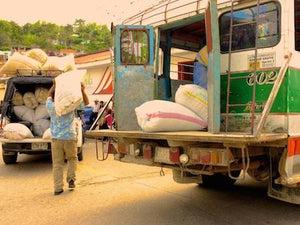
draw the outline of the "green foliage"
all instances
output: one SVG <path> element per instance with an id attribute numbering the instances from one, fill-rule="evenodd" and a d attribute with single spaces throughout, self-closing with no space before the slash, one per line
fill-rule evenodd
<path id="1" fill-rule="evenodd" d="M 52 50 L 69 49 L 75 49 L 83 53 L 98 51 L 106 49 L 110 46 L 111 42 L 110 32 L 106 25 L 99 25 L 95 23 L 86 23 L 86 21 L 81 19 L 76 19 L 73 25 L 60 26 L 55 24 L 42 21 L 38 21 L 33 24 L 30 23 L 20 26 L 14 22 L 10 21 L 0 20 L 0 50 L 8 50 L 15 46 L 24 47 L 38 47 L 46 51 Z"/>

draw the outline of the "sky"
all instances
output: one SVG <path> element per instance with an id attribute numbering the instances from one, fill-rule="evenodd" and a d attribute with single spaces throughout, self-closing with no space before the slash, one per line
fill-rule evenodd
<path id="1" fill-rule="evenodd" d="M 82 19 L 86 21 L 86 23 L 95 22 L 98 24 L 107 24 L 109 28 L 112 21 L 115 24 L 121 23 L 125 19 L 138 13 L 139 12 L 157 4 L 160 0 L 47 0 L 49 1 L 41 0 L 0 0 L 0 19 L 4 20 L 13 21 L 22 26 L 27 23 L 34 23 L 39 20 L 57 24 L 60 25 L 73 24 L 76 19 Z"/>

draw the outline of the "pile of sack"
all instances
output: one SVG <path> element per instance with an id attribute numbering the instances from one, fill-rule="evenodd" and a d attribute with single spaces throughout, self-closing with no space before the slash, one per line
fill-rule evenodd
<path id="1" fill-rule="evenodd" d="M 22 76 L 31 75 L 58 75 L 64 72 L 71 71 L 75 69 L 75 61 L 73 55 L 69 55 L 61 57 L 53 56 L 49 56 L 42 50 L 37 48 L 28 51 L 23 54 L 16 52 L 12 55 L 0 70 L 1 75 L 9 77 L 19 75 L 24 75 Z"/>
<path id="2" fill-rule="evenodd" d="M 42 137 L 44 133 L 50 126 L 50 118 L 47 110 L 45 105 L 48 94 L 48 89 L 43 87 L 37 87 L 34 92 L 27 92 L 22 95 L 20 92 L 16 91 L 13 97 L 12 101 L 13 107 L 13 111 L 16 116 L 21 122 L 21 124 L 25 122 L 29 123 L 32 127 L 32 131 L 34 136 Z"/>
<path id="3" fill-rule="evenodd" d="M 207 100 L 207 90 L 197 85 L 193 84 L 188 84 L 186 85 L 181 85 L 177 91 L 175 95 L 175 102 L 164 101 L 162 100 L 157 100 L 149 101 L 136 108 L 135 111 L 137 117 L 137 121 L 142 130 L 146 132 L 173 131 L 199 130 L 203 130 L 207 128 L 207 119 L 208 115 Z"/>

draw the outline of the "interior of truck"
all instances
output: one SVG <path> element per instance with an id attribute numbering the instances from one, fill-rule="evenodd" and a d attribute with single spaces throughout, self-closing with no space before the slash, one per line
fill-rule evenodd
<path id="1" fill-rule="evenodd" d="M 6 89 L 3 104 L 1 116 L 1 121 L 5 117 L 7 117 L 10 121 L 11 122 L 20 122 L 20 119 L 17 118 L 13 110 L 13 106 L 12 101 L 14 95 L 17 91 L 21 93 L 22 95 L 26 93 L 27 92 L 34 92 L 34 90 L 38 87 L 43 87 L 47 89 L 50 89 L 52 85 L 52 81 L 53 77 L 43 77 L 31 76 L 28 76 L 24 77 L 14 77 L 9 79 Z M 24 121 L 24 125 L 30 126 L 30 123 Z"/>
<path id="2" fill-rule="evenodd" d="M 179 23 L 168 24 L 168 26 L 160 30 L 160 58 L 158 75 L 159 85 L 159 91 L 158 95 L 160 99 L 167 99 L 174 100 L 174 95 L 180 84 L 193 83 L 193 78 L 195 57 L 199 50 L 205 46 L 206 39 L 205 22 L 203 15 L 195 17 L 190 21 L 186 20 L 185 23 Z M 164 63 L 165 62 L 170 62 L 170 64 Z"/>

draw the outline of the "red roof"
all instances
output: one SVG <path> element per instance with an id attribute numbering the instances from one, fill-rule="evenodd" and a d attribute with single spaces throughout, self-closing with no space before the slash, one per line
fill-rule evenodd
<path id="1" fill-rule="evenodd" d="M 90 62 L 99 61 L 103 60 L 110 59 L 110 51 L 102 51 L 100 52 L 90 53 L 82 55 L 77 55 L 75 58 L 75 64 L 80 64 Z"/>
<path id="2" fill-rule="evenodd" d="M 68 53 L 73 53 L 75 55 L 77 52 L 77 50 L 69 49 L 60 49 L 60 53 L 62 54 L 65 53 L 70 54 Z"/>

